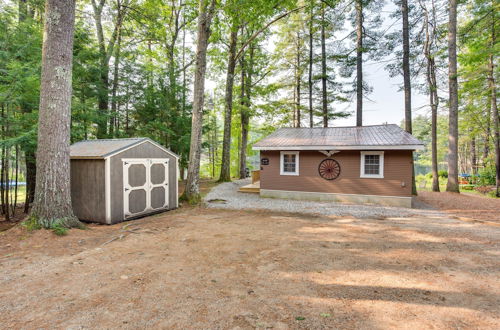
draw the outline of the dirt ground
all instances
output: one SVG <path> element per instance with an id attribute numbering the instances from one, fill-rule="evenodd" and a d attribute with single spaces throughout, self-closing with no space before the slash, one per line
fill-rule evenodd
<path id="1" fill-rule="evenodd" d="M 265 328 L 283 329 L 287 328 L 442 329 L 498 329 L 500 325 L 500 290 L 499 227 L 442 218 L 360 219 L 346 217 L 334 218 L 252 211 L 233 211 L 199 208 L 182 208 L 164 214 L 111 226 L 90 225 L 90 230 L 71 230 L 68 236 L 59 237 L 47 231 L 28 233 L 18 226 L 0 234 L 0 329 L 63 328 L 77 329 L 100 328 L 170 328 L 187 329 L 191 328 L 236 329 Z"/>
<path id="2" fill-rule="evenodd" d="M 500 226 L 500 199 L 486 197 L 465 193 L 455 194 L 457 193 L 439 192 L 419 191 L 417 200 L 440 210 L 456 216 L 461 217 L 497 223 Z"/>

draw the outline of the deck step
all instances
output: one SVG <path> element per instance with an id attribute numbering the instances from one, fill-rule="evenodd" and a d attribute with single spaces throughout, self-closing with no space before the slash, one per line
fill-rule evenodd
<path id="1" fill-rule="evenodd" d="M 260 188 L 250 188 L 240 187 L 238 191 L 240 192 L 251 193 L 260 193 Z"/>
<path id="2" fill-rule="evenodd" d="M 257 182 L 240 187 L 238 191 L 240 192 L 249 193 L 260 193 L 260 183 L 258 180 Z"/>

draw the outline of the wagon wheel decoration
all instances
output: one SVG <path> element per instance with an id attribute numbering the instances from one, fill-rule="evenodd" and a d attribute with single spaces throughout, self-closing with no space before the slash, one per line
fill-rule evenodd
<path id="1" fill-rule="evenodd" d="M 324 159 L 319 165 L 318 169 L 319 175 L 323 178 L 327 180 L 335 180 L 340 175 L 341 169 L 339 164 L 336 160 L 332 159 Z"/>

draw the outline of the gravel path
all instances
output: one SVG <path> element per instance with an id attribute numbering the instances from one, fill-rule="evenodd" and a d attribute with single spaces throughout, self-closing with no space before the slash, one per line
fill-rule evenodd
<path id="1" fill-rule="evenodd" d="M 328 202 L 303 201 L 268 198 L 261 198 L 258 194 L 246 193 L 242 193 L 237 191 L 239 187 L 251 183 L 249 179 L 244 179 L 231 182 L 223 183 L 215 187 L 208 193 L 204 199 L 208 207 L 240 210 L 245 209 L 254 209 L 277 211 L 282 212 L 301 213 L 318 214 L 330 216 L 353 216 L 357 218 L 378 218 L 428 216 L 443 216 L 443 213 L 429 208 L 423 209 L 413 209 L 393 207 L 388 207 L 368 205 L 358 205 Z"/>

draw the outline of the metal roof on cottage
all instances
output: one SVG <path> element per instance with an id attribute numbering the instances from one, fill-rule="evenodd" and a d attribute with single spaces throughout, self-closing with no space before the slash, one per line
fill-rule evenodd
<path id="1" fill-rule="evenodd" d="M 86 140 L 75 143 L 70 147 L 70 156 L 72 159 L 83 158 L 103 159 L 130 148 L 143 143 L 148 142 L 166 150 L 165 148 L 148 138 L 141 137 L 139 138 L 131 138 L 109 139 Z M 178 158 L 179 157 L 167 149 L 168 153 L 169 152 Z"/>
<path id="2" fill-rule="evenodd" d="M 256 150 L 382 150 L 386 149 L 415 150 L 423 148 L 423 143 L 395 124 L 384 125 L 341 127 L 315 128 L 280 128 L 260 141 L 254 144 L 253 149 Z"/>

